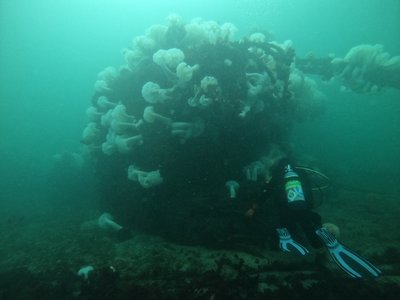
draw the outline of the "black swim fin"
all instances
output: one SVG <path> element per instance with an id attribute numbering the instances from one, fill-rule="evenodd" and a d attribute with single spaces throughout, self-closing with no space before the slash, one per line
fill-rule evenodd
<path id="1" fill-rule="evenodd" d="M 339 243 L 335 236 L 331 233 L 325 228 L 320 228 L 316 230 L 316 234 L 319 236 L 326 246 L 331 256 L 337 265 L 349 275 L 354 278 L 373 278 L 377 277 L 381 274 L 380 270 L 358 254 Z"/>

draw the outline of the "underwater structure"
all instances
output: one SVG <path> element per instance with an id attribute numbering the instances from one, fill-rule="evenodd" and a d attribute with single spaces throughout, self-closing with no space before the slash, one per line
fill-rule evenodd
<path id="1" fill-rule="evenodd" d="M 295 123 L 313 119 L 324 112 L 326 96 L 318 89 L 317 82 L 304 74 L 316 74 L 327 80 L 337 77 L 345 88 L 361 93 L 376 92 L 385 87 L 400 88 L 400 56 L 392 57 L 379 45 L 362 45 L 355 47 L 343 58 L 328 57 L 320 58 L 310 55 L 304 58 L 296 58 L 291 40 L 280 43 L 271 40 L 266 32 L 254 32 L 240 39 L 235 39 L 236 28 L 233 24 L 195 19 L 187 23 L 177 15 L 170 15 L 166 25 L 152 25 L 143 35 L 135 37 L 130 47 L 121 51 L 126 63 L 118 68 L 108 67 L 99 73 L 91 103 L 87 110 L 88 123 L 82 134 L 81 142 L 85 144 L 93 159 L 104 208 L 118 218 L 123 225 L 165 237 L 183 243 L 239 248 L 267 242 L 275 236 L 274 220 L 276 211 L 271 203 L 259 209 L 256 219 L 251 213 L 251 197 L 240 197 L 241 186 L 268 177 L 268 169 L 275 159 L 285 153 L 290 154 L 290 134 Z M 379 76 L 384 72 L 387 76 Z"/>

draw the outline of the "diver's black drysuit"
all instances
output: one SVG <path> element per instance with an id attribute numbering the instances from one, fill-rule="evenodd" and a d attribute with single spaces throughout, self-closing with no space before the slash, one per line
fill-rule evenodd
<path id="1" fill-rule="evenodd" d="M 266 183 L 266 191 L 271 194 L 272 198 L 276 202 L 279 209 L 279 214 L 280 218 L 278 227 L 283 227 L 288 229 L 288 231 L 294 234 L 298 231 L 298 227 L 301 227 L 310 245 L 315 248 L 319 248 L 324 245 L 321 240 L 314 231 L 322 226 L 320 215 L 312 210 L 313 204 L 313 197 L 311 183 L 307 175 L 304 171 L 295 169 L 296 173 L 299 177 L 304 194 L 305 201 L 300 201 L 288 202 L 287 193 L 285 189 L 285 167 L 289 165 L 294 166 L 288 158 L 284 158 L 279 161 L 277 165 L 272 168 L 271 173 L 272 178 L 269 183 Z"/>

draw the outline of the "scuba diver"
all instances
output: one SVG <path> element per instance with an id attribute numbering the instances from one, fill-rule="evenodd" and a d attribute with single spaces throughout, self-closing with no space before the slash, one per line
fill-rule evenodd
<path id="1" fill-rule="evenodd" d="M 300 168 L 296 168 L 286 156 L 278 160 L 271 168 L 271 177 L 270 181 L 263 184 L 263 189 L 262 193 L 258 195 L 258 201 L 265 201 L 265 198 L 272 197 L 277 204 L 279 212 L 279 223 L 276 230 L 279 240 L 279 246 L 282 251 L 295 253 L 301 255 L 305 255 L 309 253 L 308 249 L 293 238 L 291 233 L 296 234 L 297 230 L 301 228 L 307 240 L 312 247 L 317 249 L 325 246 L 336 264 L 349 275 L 354 278 L 377 277 L 381 274 L 380 270 L 365 259 L 339 242 L 334 234 L 331 233 L 328 229 L 323 227 L 320 215 L 312 210 L 313 203 L 313 199 L 311 183 L 305 171 Z"/>

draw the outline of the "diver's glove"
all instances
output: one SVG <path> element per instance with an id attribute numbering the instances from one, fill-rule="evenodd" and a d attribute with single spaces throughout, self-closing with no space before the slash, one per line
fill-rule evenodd
<path id="1" fill-rule="evenodd" d="M 278 234 L 280 240 L 279 242 L 279 246 L 282 251 L 289 252 L 297 252 L 298 254 L 305 255 L 310 252 L 305 248 L 305 247 L 298 243 L 293 240 L 287 228 L 277 228 L 276 230 Z"/>
<path id="2" fill-rule="evenodd" d="M 343 245 L 339 243 L 335 236 L 326 229 L 322 227 L 316 230 L 316 233 L 319 237 L 324 243 L 333 259 L 338 266 L 352 277 L 354 278 L 373 277 L 377 277 L 381 274 L 380 270 L 365 259 Z"/>

